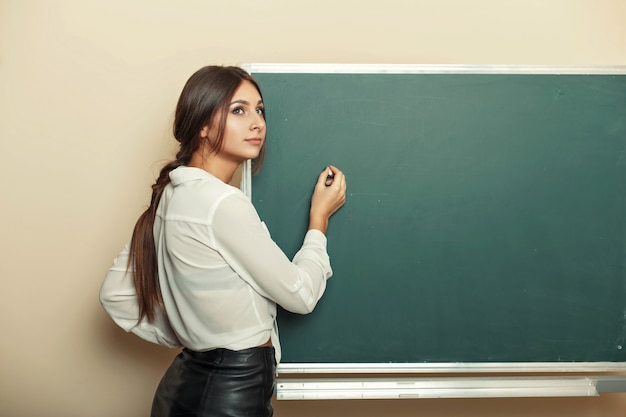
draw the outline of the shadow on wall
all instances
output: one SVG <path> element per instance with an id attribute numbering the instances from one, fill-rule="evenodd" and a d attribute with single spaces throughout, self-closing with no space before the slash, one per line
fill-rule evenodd
<path id="1" fill-rule="evenodd" d="M 177 348 L 175 349 L 163 347 L 143 340 L 131 333 L 128 333 L 114 323 L 101 308 L 98 308 L 96 320 L 95 329 L 99 329 L 98 333 L 101 337 L 100 342 L 103 350 L 107 352 L 109 357 L 113 360 L 118 360 L 122 362 L 126 362 L 138 371 L 147 376 L 147 374 L 154 374 L 154 378 L 158 381 L 161 377 L 174 358 L 181 351 Z"/>

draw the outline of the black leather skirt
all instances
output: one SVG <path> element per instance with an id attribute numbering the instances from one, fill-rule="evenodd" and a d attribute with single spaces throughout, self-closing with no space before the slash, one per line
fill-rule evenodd
<path id="1" fill-rule="evenodd" d="M 273 346 L 267 346 L 235 351 L 220 348 L 205 352 L 195 352 L 184 348 L 176 357 L 162 379 L 156 391 L 152 406 L 151 417 L 269 417 L 274 414 L 271 401 L 274 393 L 276 365 Z"/>

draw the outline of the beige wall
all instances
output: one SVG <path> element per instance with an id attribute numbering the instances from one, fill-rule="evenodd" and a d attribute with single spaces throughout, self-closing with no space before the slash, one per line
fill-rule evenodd
<path id="1" fill-rule="evenodd" d="M 164 158 L 171 157 L 170 127 L 175 100 L 186 78 L 199 67 L 209 63 L 237 65 L 252 62 L 600 65 L 626 65 L 626 2 L 622 0 L 308 0 L 221 1 L 201 0 L 0 0 L 0 237 L 1 248 L 0 331 L 0 416 L 134 417 L 147 415 L 153 391 L 174 352 L 144 343 L 114 327 L 97 302 L 97 293 L 104 273 L 129 235 L 134 221 L 147 202 L 149 187 Z M 421 414 L 431 416 L 621 416 L 626 406 L 626 394 L 611 394 L 596 398 L 554 399 L 424 400 L 314 402 L 278 402 L 276 416 L 409 416 Z"/>

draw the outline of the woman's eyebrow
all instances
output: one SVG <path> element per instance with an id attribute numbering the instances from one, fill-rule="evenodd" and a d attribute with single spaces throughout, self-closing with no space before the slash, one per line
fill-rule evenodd
<path id="1" fill-rule="evenodd" d="M 239 104 L 250 105 L 250 104 L 247 100 L 239 99 L 230 103 L 231 105 L 235 104 Z M 256 105 L 263 104 L 263 100 L 259 100 Z"/>

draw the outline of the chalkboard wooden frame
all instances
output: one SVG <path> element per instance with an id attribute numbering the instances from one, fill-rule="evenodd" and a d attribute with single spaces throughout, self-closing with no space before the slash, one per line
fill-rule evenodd
<path id="1" fill-rule="evenodd" d="M 284 363 L 279 365 L 279 373 L 349 373 L 353 374 L 384 373 L 457 373 L 465 372 L 473 373 L 529 372 L 533 373 L 550 372 L 603 372 L 626 371 L 626 363 L 620 362 L 507 362 L 462 363 Z M 626 67 L 616 66 L 486 66 L 444 65 L 379 65 L 357 64 L 249 64 L 242 67 L 253 75 L 261 73 L 321 73 L 368 74 L 596 74 L 619 75 L 626 74 Z M 248 196 L 252 197 L 252 184 L 250 162 L 243 166 L 241 188 Z"/>

